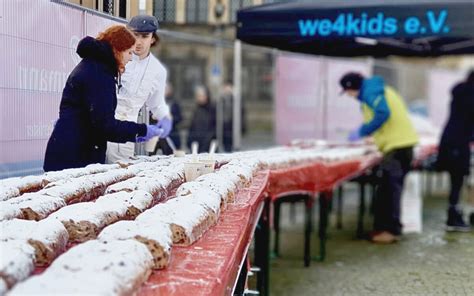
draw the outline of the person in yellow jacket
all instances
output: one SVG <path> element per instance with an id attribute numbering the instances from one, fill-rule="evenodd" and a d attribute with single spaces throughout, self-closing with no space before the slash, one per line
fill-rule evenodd
<path id="1" fill-rule="evenodd" d="M 367 78 L 358 73 L 351 72 L 346 74 L 341 78 L 340 83 L 345 93 L 355 98 L 360 102 L 364 118 L 364 123 L 349 134 L 349 141 L 356 141 L 365 137 L 371 136 L 379 149 L 383 154 L 383 159 L 380 166 L 380 183 L 378 184 L 374 204 L 374 230 L 370 236 L 371 241 L 378 243 L 392 243 L 398 241 L 401 234 L 402 226 L 400 222 L 400 205 L 404 179 L 410 168 L 413 155 L 413 147 L 418 143 L 418 137 L 409 117 L 407 109 L 400 95 L 392 88 L 386 85 L 381 77 L 377 76 Z"/>

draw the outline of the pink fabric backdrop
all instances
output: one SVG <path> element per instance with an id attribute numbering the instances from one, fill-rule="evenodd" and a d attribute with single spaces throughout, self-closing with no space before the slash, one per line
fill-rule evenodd
<path id="1" fill-rule="evenodd" d="M 46 144 L 58 115 L 59 105 L 62 91 L 69 73 L 80 60 L 79 56 L 75 53 L 79 40 L 87 34 L 93 36 L 114 22 L 113 21 L 45 0 L 10 0 L 0 2 L 0 46 L 2 54 L 0 58 L 0 123 L 0 164 L 8 163 L 37 162 L 43 160 Z"/>
<path id="2" fill-rule="evenodd" d="M 320 94 L 321 90 L 321 85 L 317 80 L 321 75 L 322 65 L 321 60 L 310 57 L 299 55 L 282 55 L 277 58 L 276 67 L 276 76 L 275 95 L 276 99 L 275 110 L 275 123 L 276 139 L 278 144 L 285 144 L 296 138 L 302 138 L 307 137 L 320 138 L 322 135 L 322 102 Z"/>
<path id="3" fill-rule="evenodd" d="M 427 91 L 428 97 L 428 109 L 430 121 L 436 126 L 440 128 L 443 128 L 448 118 L 450 110 L 451 90 L 458 82 L 463 81 L 465 77 L 464 73 L 457 71 L 435 69 L 430 71 L 428 75 L 427 85 L 428 89 Z"/>
<path id="4" fill-rule="evenodd" d="M 345 140 L 349 131 L 353 129 L 362 122 L 362 116 L 358 102 L 351 98 L 339 95 L 340 91 L 339 80 L 342 75 L 349 71 L 357 71 L 369 76 L 371 72 L 370 65 L 365 62 L 331 59 L 292 54 L 283 54 L 278 56 L 276 64 L 275 105 L 275 126 L 276 140 L 278 144 L 288 144 L 292 139 L 311 138 L 325 138 L 332 141 L 338 141 Z"/>

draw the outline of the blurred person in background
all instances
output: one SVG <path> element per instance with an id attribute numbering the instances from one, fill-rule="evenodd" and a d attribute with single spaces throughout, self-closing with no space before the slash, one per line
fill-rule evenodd
<path id="1" fill-rule="evenodd" d="M 47 145 L 44 163 L 44 171 L 51 171 L 83 167 L 89 164 L 98 163 L 105 163 L 107 141 L 124 143 L 128 141 L 145 141 L 161 133 L 161 129 L 153 125 L 138 124 L 134 122 L 117 120 L 114 115 L 117 104 L 116 85 L 125 70 L 125 66 L 131 58 L 135 39 L 134 34 L 124 26 L 116 25 L 107 29 L 95 38 L 87 36 L 78 43 L 77 53 L 82 59 L 69 76 L 63 91 L 59 111 L 59 118 L 56 123 Z"/>
<path id="2" fill-rule="evenodd" d="M 223 87 L 221 99 L 221 108 L 223 116 L 223 144 L 225 152 L 232 152 L 233 148 L 233 124 L 234 120 L 233 111 L 234 98 L 233 93 L 233 85 L 232 81 L 226 81 Z M 241 131 L 244 135 L 246 131 L 246 116 L 245 107 L 242 101 L 241 103 Z"/>
<path id="3" fill-rule="evenodd" d="M 359 73 L 351 72 L 344 75 L 340 80 L 340 84 L 346 94 L 358 100 L 362 107 L 364 123 L 349 134 L 349 141 L 356 141 L 368 136 L 372 136 L 376 145 L 383 154 L 383 157 L 378 174 L 380 178 L 374 203 L 374 230 L 370 235 L 370 240 L 375 243 L 392 243 L 398 241 L 402 232 L 402 225 L 400 221 L 401 197 L 405 177 L 410 168 L 413 155 L 413 147 L 418 143 L 418 137 L 410 120 L 407 109 L 400 95 L 392 88 L 386 85 L 381 77 L 375 76 L 369 79 Z"/>
<path id="4" fill-rule="evenodd" d="M 181 148 L 181 143 L 180 132 L 178 126 L 182 120 L 182 115 L 181 108 L 177 100 L 175 99 L 174 94 L 173 86 L 169 82 L 166 84 L 165 95 L 165 99 L 166 103 L 170 108 L 171 112 L 172 122 L 173 129 L 169 135 L 169 137 L 172 141 L 177 150 Z M 155 149 L 154 154 L 157 154 L 159 148 L 164 155 L 169 155 L 173 154 L 173 150 L 167 143 L 166 139 L 160 138 Z M 151 115 L 150 122 L 155 124 L 156 122 Z"/>
<path id="5" fill-rule="evenodd" d="M 117 97 L 118 101 L 115 115 L 117 119 L 137 122 L 140 109 L 145 105 L 151 112 L 154 118 L 158 121 L 157 125 L 164 132 L 158 136 L 163 139 L 171 132 L 172 126 L 170 111 L 165 101 L 165 89 L 167 77 L 167 70 L 155 56 L 150 51 L 152 46 L 157 46 L 159 42 L 159 38 L 156 32 L 158 28 L 158 22 L 155 17 L 146 15 L 139 15 L 132 18 L 127 26 L 134 33 L 137 40 L 131 61 L 127 64 L 125 72 L 119 85 Z M 130 141 L 124 144 L 112 143 L 108 143 L 107 148 L 107 162 L 111 163 L 121 160 L 129 159 L 135 155 L 135 144 Z"/>
<path id="6" fill-rule="evenodd" d="M 465 176 L 469 175 L 471 154 L 470 146 L 474 132 L 474 71 L 471 71 L 466 80 L 456 85 L 451 91 L 452 98 L 449 117 L 441 137 L 436 165 L 439 170 L 447 171 L 449 173 L 451 185 L 450 189 L 446 228 L 447 231 L 456 231 L 465 232 L 471 229 L 464 221 L 461 209 L 459 207 L 460 196 Z"/>
<path id="7" fill-rule="evenodd" d="M 187 147 L 191 147 L 192 142 L 197 142 L 199 145 L 199 153 L 208 151 L 212 140 L 216 138 L 216 111 L 214 106 L 211 101 L 209 89 L 206 86 L 200 85 L 195 87 L 194 93 L 195 97 L 196 105 L 192 115 L 192 119 L 190 124 L 187 141 Z"/>

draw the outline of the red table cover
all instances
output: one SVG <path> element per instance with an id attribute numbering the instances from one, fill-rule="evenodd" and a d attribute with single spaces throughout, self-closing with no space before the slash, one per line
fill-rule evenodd
<path id="1" fill-rule="evenodd" d="M 230 295 L 237 279 L 240 267 L 252 238 L 254 228 L 259 218 L 259 214 L 262 209 L 269 175 L 268 170 L 260 173 L 253 179 L 251 186 L 238 192 L 235 203 L 230 205 L 221 215 L 217 225 L 213 227 L 207 232 L 195 243 L 188 247 L 173 247 L 170 264 L 166 269 L 154 271 L 138 293 L 139 296 L 158 295 Z"/>
<path id="2" fill-rule="evenodd" d="M 361 174 L 368 169 L 380 162 L 381 156 L 377 153 L 373 153 L 356 159 L 331 162 L 315 162 L 299 166 L 271 171 L 269 180 L 268 191 L 269 195 L 274 199 L 291 192 L 299 192 L 304 191 L 313 193 L 331 190 L 340 183 L 346 180 Z"/>

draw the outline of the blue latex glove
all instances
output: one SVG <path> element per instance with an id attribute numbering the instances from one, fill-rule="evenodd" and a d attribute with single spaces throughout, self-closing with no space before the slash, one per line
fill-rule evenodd
<path id="1" fill-rule="evenodd" d="M 359 131 L 359 128 L 356 129 L 350 132 L 348 137 L 348 141 L 353 142 L 360 140 L 362 138 Z"/>
<path id="2" fill-rule="evenodd" d="M 158 125 L 147 125 L 147 133 L 145 136 L 141 137 L 137 137 L 137 142 L 145 142 L 149 140 L 154 137 L 159 136 L 157 137 L 162 137 L 163 131 L 163 129 L 159 128 Z"/>
<path id="3" fill-rule="evenodd" d="M 163 130 L 163 134 L 162 132 L 161 136 L 163 138 L 167 137 L 170 133 L 172 129 L 172 120 L 169 118 L 168 117 L 164 117 L 157 123 L 157 127 L 158 127 Z"/>

